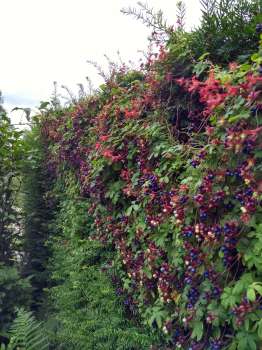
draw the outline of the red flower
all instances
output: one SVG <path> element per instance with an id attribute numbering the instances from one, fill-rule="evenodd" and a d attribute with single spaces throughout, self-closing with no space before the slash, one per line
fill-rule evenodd
<path id="1" fill-rule="evenodd" d="M 105 150 L 104 150 L 102 154 L 103 154 L 104 157 L 108 158 L 112 158 L 113 157 L 113 153 L 112 150 L 108 149 L 107 149 Z"/>
<path id="2" fill-rule="evenodd" d="M 165 79 L 169 82 L 171 82 L 173 78 L 173 74 L 170 72 L 168 72 L 165 77 Z"/>
<path id="3" fill-rule="evenodd" d="M 208 97 L 206 101 L 205 101 L 208 107 L 209 112 L 211 112 L 218 106 L 223 103 L 226 97 L 226 94 L 216 94 L 211 97 Z"/>
<path id="4" fill-rule="evenodd" d="M 239 65 L 235 62 L 231 62 L 233 63 L 229 63 L 229 70 L 232 71 L 236 70 L 238 66 Z"/>
<path id="5" fill-rule="evenodd" d="M 102 135 L 101 137 L 100 135 L 100 140 L 103 141 L 103 142 L 108 140 L 109 138 L 109 136 L 107 135 Z"/>
<path id="6" fill-rule="evenodd" d="M 183 78 L 176 79 L 177 84 L 181 86 L 186 85 L 184 84 L 188 81 L 186 79 L 182 77 Z"/>
<path id="7" fill-rule="evenodd" d="M 126 108 L 124 112 L 125 112 L 125 117 L 128 119 L 137 119 L 139 116 L 139 112 L 136 110 L 132 110 L 130 111 Z"/>
<path id="8" fill-rule="evenodd" d="M 188 89 L 189 92 L 197 91 L 200 87 L 201 86 L 201 82 L 195 77 L 197 76 L 193 76 L 192 81 L 191 79 L 191 83 Z"/>
<path id="9" fill-rule="evenodd" d="M 248 135 L 257 136 L 257 135 L 261 130 L 262 132 L 262 127 L 258 127 L 258 128 L 250 130 L 245 130 L 241 133 Z"/>
<path id="10" fill-rule="evenodd" d="M 227 93 L 232 96 L 237 96 L 239 93 L 240 87 L 238 86 L 231 86 L 229 83 L 227 86 L 226 84 Z"/>
<path id="11" fill-rule="evenodd" d="M 215 128 L 213 127 L 207 126 L 206 129 L 206 133 L 209 137 L 210 136 L 214 133 Z"/>

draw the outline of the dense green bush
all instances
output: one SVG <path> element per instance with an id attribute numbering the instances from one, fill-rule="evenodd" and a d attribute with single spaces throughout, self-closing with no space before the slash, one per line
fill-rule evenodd
<path id="1" fill-rule="evenodd" d="M 51 234 L 50 224 L 52 220 L 51 208 L 53 207 L 53 203 L 48 202 L 46 195 L 51 185 L 52 181 L 48 176 L 45 161 L 45 152 L 37 125 L 36 123 L 30 132 L 25 132 L 24 138 L 24 142 L 26 146 L 27 157 L 21 170 L 21 177 L 22 181 L 20 201 L 22 209 L 23 239 L 22 244 L 23 254 L 22 275 L 26 277 L 30 276 L 31 284 L 33 289 L 32 294 L 32 298 L 31 309 L 39 312 L 44 303 L 43 296 L 43 290 L 48 287 L 50 279 L 47 267 L 47 263 L 50 256 L 50 253 L 46 244 L 48 238 Z"/>
<path id="2" fill-rule="evenodd" d="M 262 21 L 261 3 L 260 0 L 224 0 L 220 1 L 214 0 L 202 0 L 202 16 L 201 25 L 191 34 L 192 46 L 195 57 L 197 58 L 206 53 L 209 53 L 209 56 L 213 63 L 225 64 L 241 58 L 244 60 L 257 49 L 258 41 L 258 37 L 256 34 L 256 25 Z"/>
<path id="3" fill-rule="evenodd" d="M 50 267 L 55 285 L 50 291 L 52 314 L 47 325 L 49 327 L 54 349 L 92 349 L 97 350 L 101 349 L 116 350 L 124 349 L 129 350 L 148 349 L 154 338 L 133 321 L 129 320 L 125 314 L 123 306 L 118 298 L 110 277 L 106 272 L 108 264 L 112 264 L 114 255 L 110 246 L 104 247 L 99 242 L 89 240 L 92 223 L 87 215 L 88 202 L 80 196 L 78 184 L 72 175 L 67 176 L 64 171 L 63 181 L 58 186 L 60 193 L 56 192 L 61 198 L 60 207 L 57 219 L 58 231 L 52 241 L 53 257 L 50 263 Z"/>
<path id="4" fill-rule="evenodd" d="M 17 205 L 20 188 L 20 173 L 26 156 L 24 145 L 22 138 L 22 132 L 15 129 L 3 108 L 0 108 L 0 344 L 5 335 L 6 331 L 15 315 L 15 308 L 19 306 L 29 306 L 31 295 L 30 279 L 22 279 L 20 273 L 23 254 L 21 250 L 21 214 Z"/>
<path id="5" fill-rule="evenodd" d="M 20 220 L 20 216 L 16 206 L 15 205 L 20 186 L 19 176 L 21 167 L 24 160 L 24 147 L 21 136 L 22 132 L 15 129 L 12 125 L 10 120 L 5 111 L 0 111 L 0 262 L 10 265 L 14 263 L 16 256 L 19 252 L 19 246 Z"/>
<path id="6" fill-rule="evenodd" d="M 31 288 L 29 279 L 22 279 L 15 267 L 11 267 L 0 265 L 0 327 L 1 335 L 5 336 L 6 332 L 15 316 L 16 307 L 29 306 L 31 299 Z"/>

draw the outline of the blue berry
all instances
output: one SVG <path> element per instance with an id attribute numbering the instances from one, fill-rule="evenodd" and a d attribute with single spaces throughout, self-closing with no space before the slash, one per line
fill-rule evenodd
<path id="1" fill-rule="evenodd" d="M 256 26 L 256 31 L 259 35 L 260 34 L 262 33 L 262 23 L 258 24 Z"/>

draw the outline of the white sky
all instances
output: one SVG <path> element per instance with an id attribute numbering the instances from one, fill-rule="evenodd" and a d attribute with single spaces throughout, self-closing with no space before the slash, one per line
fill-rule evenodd
<path id="1" fill-rule="evenodd" d="M 16 106 L 31 107 L 37 106 L 40 100 L 45 100 L 49 98 L 53 89 L 53 81 L 57 81 L 59 85 L 63 84 L 74 89 L 77 83 L 85 83 L 85 76 L 91 77 L 95 86 L 100 83 L 94 68 L 86 63 L 87 58 L 96 61 L 106 69 L 107 64 L 103 56 L 105 54 L 114 59 L 118 49 L 125 63 L 129 60 L 138 61 L 138 50 L 147 50 L 147 38 L 150 31 L 142 24 L 131 17 L 123 15 L 120 11 L 122 7 L 136 6 L 137 1 L 133 0 L 0 0 L 1 17 L 0 22 L 1 44 L 0 65 L 0 88 L 3 93 L 7 110 Z M 156 10 L 162 9 L 170 24 L 175 24 L 176 0 L 147 0 L 148 5 Z M 199 0 L 185 0 L 187 11 L 187 26 L 192 27 L 198 23 L 200 15 Z"/>

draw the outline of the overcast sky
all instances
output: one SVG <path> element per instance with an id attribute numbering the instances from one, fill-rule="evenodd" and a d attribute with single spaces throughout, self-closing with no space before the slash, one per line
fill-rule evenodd
<path id="1" fill-rule="evenodd" d="M 53 81 L 57 81 L 59 85 L 63 84 L 74 89 L 79 82 L 85 83 L 85 76 L 91 77 L 95 86 L 100 83 L 94 68 L 87 64 L 87 59 L 96 61 L 105 68 L 107 64 L 103 56 L 105 54 L 114 59 L 118 56 L 115 53 L 119 50 L 124 61 L 138 61 L 138 50 L 146 50 L 149 31 L 145 26 L 131 17 L 123 15 L 120 11 L 122 7 L 137 6 L 137 1 L 133 0 L 0 0 L 1 17 L 0 22 L 1 41 L 0 70 L 0 88 L 3 93 L 7 110 L 16 106 L 32 107 L 37 106 L 40 100 L 45 100 L 49 98 L 53 89 Z M 147 0 L 148 5 L 156 9 L 162 9 L 170 24 L 175 24 L 176 0 Z M 187 26 L 191 27 L 197 24 L 200 17 L 199 0 L 185 0 L 187 11 Z"/>

